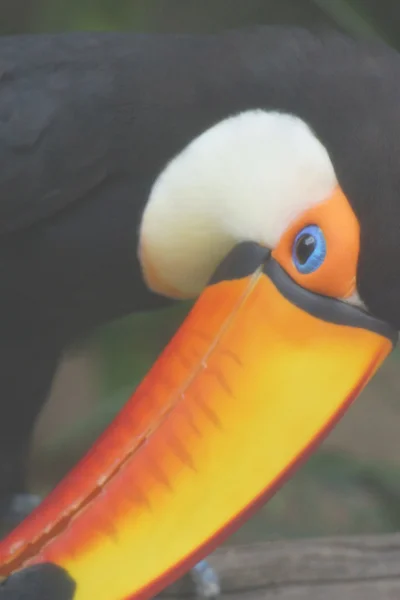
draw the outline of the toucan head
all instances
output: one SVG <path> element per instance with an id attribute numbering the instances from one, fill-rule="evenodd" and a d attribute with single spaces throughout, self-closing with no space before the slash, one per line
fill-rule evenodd
<path id="1" fill-rule="evenodd" d="M 337 180 L 328 152 L 307 124 L 295 115 L 257 110 L 241 113 L 216 124 L 197 138 L 167 165 L 153 186 L 141 223 L 139 255 L 147 285 L 157 293 L 178 298 L 195 297 L 203 291 L 219 264 L 235 246 L 243 242 L 249 242 L 271 252 L 291 277 L 306 289 L 358 305 L 362 304 L 357 292 L 356 274 L 360 242 L 359 223 Z"/>
<path id="2" fill-rule="evenodd" d="M 212 549 L 262 505 L 333 426 L 394 347 L 397 335 L 395 327 L 370 312 L 370 298 L 359 291 L 358 266 L 364 250 L 360 234 L 360 221 L 335 172 L 328 150 L 304 120 L 289 114 L 256 110 L 233 115 L 209 128 L 173 158 L 154 182 L 141 222 L 139 254 L 145 280 L 152 291 L 175 298 L 198 298 L 188 317 L 113 424 L 83 462 L 45 502 L 40 512 L 9 538 L 0 557 L 5 573 L 36 562 L 53 562 L 65 568 L 77 583 L 76 600 L 115 600 L 150 597 Z"/>

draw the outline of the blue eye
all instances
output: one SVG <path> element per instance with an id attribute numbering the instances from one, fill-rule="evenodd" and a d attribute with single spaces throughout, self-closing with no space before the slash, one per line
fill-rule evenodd
<path id="1" fill-rule="evenodd" d="M 326 255 L 326 241 L 322 231 L 317 225 L 309 225 L 301 230 L 297 235 L 294 242 L 292 252 L 292 258 L 295 266 L 298 271 L 303 274 L 308 274 L 314 272 L 321 266 L 325 259 Z"/>

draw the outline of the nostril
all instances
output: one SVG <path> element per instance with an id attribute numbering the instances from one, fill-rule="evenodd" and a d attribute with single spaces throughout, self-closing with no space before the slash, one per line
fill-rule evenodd
<path id="1" fill-rule="evenodd" d="M 269 257 L 271 253 L 269 249 L 254 242 L 250 242 L 246 241 L 236 245 L 220 264 L 217 268 L 209 282 L 210 285 L 226 280 L 240 279 L 254 273 Z"/>

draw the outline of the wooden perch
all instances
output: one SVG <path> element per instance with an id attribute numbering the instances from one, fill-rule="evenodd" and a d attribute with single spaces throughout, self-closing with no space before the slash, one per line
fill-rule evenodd
<path id="1" fill-rule="evenodd" d="M 222 548 L 212 555 L 208 561 L 218 570 L 223 592 L 222 598 L 236 598 L 246 600 L 400 600 L 400 534 L 389 535 L 357 537 L 329 538 L 310 540 L 280 541 Z M 193 595 L 187 577 L 169 588 L 161 595 L 165 598 L 187 598 Z"/>

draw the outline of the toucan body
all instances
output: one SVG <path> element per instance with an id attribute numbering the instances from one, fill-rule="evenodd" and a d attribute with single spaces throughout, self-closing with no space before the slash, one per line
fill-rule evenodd
<path id="1" fill-rule="evenodd" d="M 126 405 L 83 460 L 21 525 L 0 544 L 0 570 L 9 588 L 32 572 L 73 600 L 121 600 L 151 597 L 209 553 L 270 497 L 332 427 L 394 348 L 400 321 L 399 228 L 400 224 L 397 111 L 400 94 L 400 57 L 384 45 L 356 42 L 337 34 L 314 35 L 297 29 L 264 28 L 206 36 L 179 36 L 95 34 L 4 38 L 1 42 L 4 65 L 0 80 L 0 216 L 5 390 L 1 464 L 8 469 L 4 496 L 18 490 L 27 437 L 46 395 L 60 353 L 73 340 L 94 327 L 135 310 L 157 308 L 172 299 L 199 297 L 191 313 Z M 27 373 L 18 383 L 7 375 L 16 367 L 7 345 L 26 356 Z M 6 432 L 17 431 L 21 418 L 25 426 L 18 438 Z"/>

